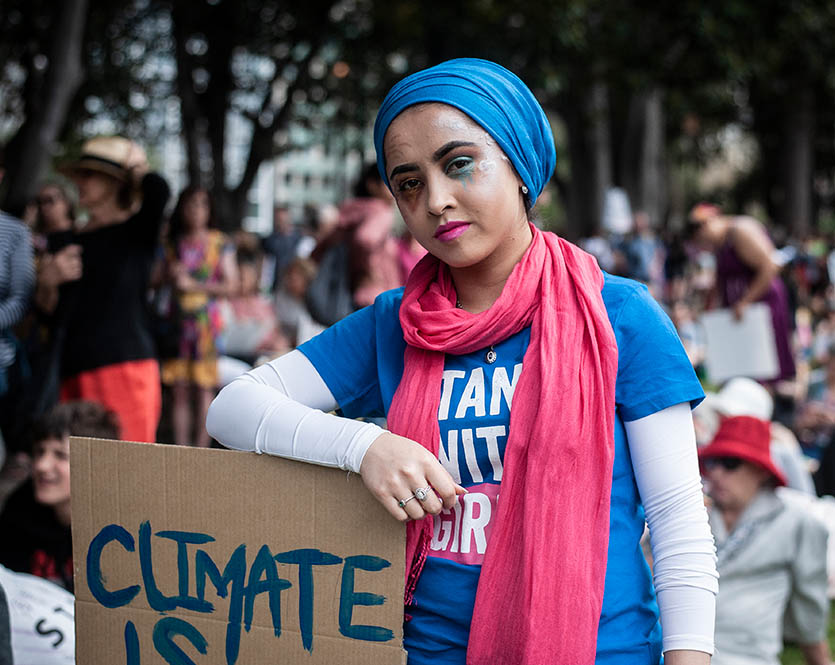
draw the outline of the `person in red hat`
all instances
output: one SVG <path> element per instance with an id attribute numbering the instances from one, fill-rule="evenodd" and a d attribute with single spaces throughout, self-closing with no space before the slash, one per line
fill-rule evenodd
<path id="1" fill-rule="evenodd" d="M 831 662 L 826 635 L 828 609 L 826 559 L 827 531 L 824 525 L 801 507 L 785 502 L 775 491 L 776 487 L 786 485 L 786 479 L 770 457 L 770 423 L 750 416 L 736 416 L 724 419 L 711 443 L 699 451 L 700 463 L 712 504 L 709 510 L 709 519 L 716 543 L 720 583 L 716 609 L 714 665 L 777 665 L 784 639 L 798 643 L 810 665 L 827 665 Z"/>

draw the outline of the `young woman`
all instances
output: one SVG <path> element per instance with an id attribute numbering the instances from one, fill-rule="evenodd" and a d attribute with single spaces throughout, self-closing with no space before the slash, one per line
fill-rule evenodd
<path id="1" fill-rule="evenodd" d="M 716 581 L 714 551 L 701 495 L 690 406 L 704 396 L 672 326 L 641 284 L 603 274 L 591 256 L 530 224 L 530 210 L 554 170 L 556 155 L 548 119 L 527 87 L 507 69 L 488 61 L 460 58 L 414 74 L 393 87 L 383 103 L 374 129 L 379 168 L 411 233 L 430 252 L 413 270 L 404 290 L 391 291 L 287 355 L 236 380 L 222 391 L 209 411 L 209 430 L 228 446 L 337 466 L 361 473 L 367 487 L 397 520 L 408 521 L 405 645 L 411 664 L 660 663 L 662 648 L 668 665 L 710 662 Z M 645 512 L 653 535 L 656 592 L 639 545 Z M 389 429 L 325 413 L 338 407 L 346 417 L 386 415 Z"/>
<path id="2" fill-rule="evenodd" d="M 181 193 L 170 221 L 168 249 L 168 271 L 178 298 L 180 333 L 178 357 L 164 361 L 162 368 L 162 381 L 173 389 L 173 422 L 176 444 L 209 447 L 210 438 L 204 426 L 207 411 L 218 386 L 218 362 L 217 339 L 221 331 L 220 313 L 216 299 L 233 295 L 237 288 L 237 271 L 234 247 L 226 235 L 213 228 L 212 202 L 208 190 L 191 185 Z M 197 391 L 196 415 L 192 417 L 191 388 Z M 192 432 L 192 424 L 197 422 L 196 432 Z"/>

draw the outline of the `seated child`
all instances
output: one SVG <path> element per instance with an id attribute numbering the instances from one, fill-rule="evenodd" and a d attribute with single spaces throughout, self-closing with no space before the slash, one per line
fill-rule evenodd
<path id="1" fill-rule="evenodd" d="M 116 439 L 121 438 L 117 415 L 97 403 L 86 401 L 61 403 L 34 424 L 31 433 L 33 463 L 31 478 L 22 484 L 9 498 L 0 517 L 0 563 L 11 570 L 31 574 L 48 579 L 72 591 L 73 579 L 71 532 L 69 441 L 70 435 Z"/>

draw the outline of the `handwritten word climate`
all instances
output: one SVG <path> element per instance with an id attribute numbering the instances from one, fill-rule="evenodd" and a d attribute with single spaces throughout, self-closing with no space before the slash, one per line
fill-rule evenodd
<path id="1" fill-rule="evenodd" d="M 342 566 L 337 630 L 347 638 L 383 643 L 394 638 L 393 630 L 378 626 L 352 624 L 353 607 L 383 605 L 386 597 L 374 593 L 354 591 L 355 570 L 376 572 L 389 567 L 391 562 L 376 556 L 362 555 L 343 557 L 316 549 L 297 549 L 274 554 L 267 545 L 260 546 L 248 568 L 246 544 L 240 544 L 232 553 L 222 571 L 205 549 L 194 548 L 190 563 L 190 546 L 206 545 L 216 539 L 206 534 L 182 531 L 159 531 L 153 536 L 176 542 L 177 552 L 178 594 L 165 596 L 156 583 L 152 553 L 153 544 L 151 524 L 145 520 L 138 529 L 138 552 L 142 583 L 115 589 L 106 588 L 101 565 L 102 554 L 106 547 L 120 547 L 131 553 L 136 551 L 136 543 L 132 534 L 121 525 L 111 524 L 102 528 L 89 544 L 86 560 L 87 584 L 92 595 L 103 607 L 112 608 L 127 606 L 143 591 L 149 607 L 161 613 L 169 613 L 179 608 L 209 614 L 215 612 L 214 604 L 207 599 L 207 580 L 219 598 L 229 598 L 225 651 L 227 665 L 234 665 L 238 658 L 242 625 L 248 633 L 252 626 L 255 598 L 266 593 L 275 637 L 281 637 L 281 593 L 294 585 L 291 581 L 280 577 L 277 563 L 298 565 L 298 599 L 300 636 L 304 648 L 312 653 L 314 630 L 314 569 L 318 566 Z M 170 665 L 195 665 L 173 640 L 175 636 L 184 636 L 198 652 L 205 655 L 208 649 L 206 638 L 192 625 L 181 618 L 167 615 L 156 623 L 152 637 L 155 649 Z M 140 665 L 139 637 L 133 622 L 128 621 L 125 628 L 126 665 Z M 188 593 L 193 578 L 195 595 Z"/>

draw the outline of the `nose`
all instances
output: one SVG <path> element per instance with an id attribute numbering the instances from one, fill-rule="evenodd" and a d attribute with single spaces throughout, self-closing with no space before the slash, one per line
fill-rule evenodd
<path id="1" fill-rule="evenodd" d="M 430 214 L 434 216 L 439 217 L 443 215 L 445 211 L 455 207 L 455 199 L 452 190 L 452 185 L 443 178 L 439 177 L 428 179 L 426 184 L 427 190 L 427 209 Z"/>
<path id="2" fill-rule="evenodd" d="M 32 466 L 33 471 L 37 473 L 41 473 L 49 471 L 52 465 L 51 458 L 50 454 L 41 454 L 36 457 L 33 461 Z"/>

